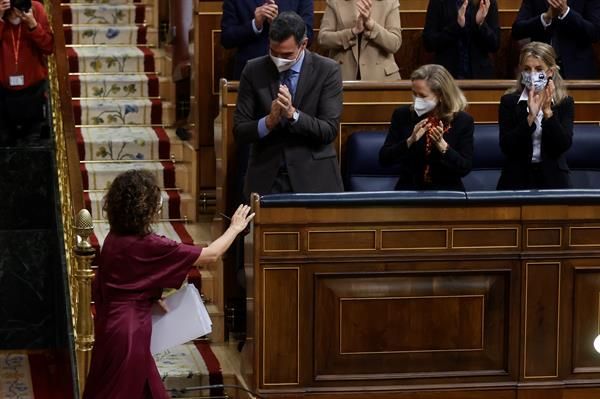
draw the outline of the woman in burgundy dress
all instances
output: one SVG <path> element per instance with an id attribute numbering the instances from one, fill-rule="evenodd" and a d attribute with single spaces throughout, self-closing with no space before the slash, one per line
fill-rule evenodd
<path id="1" fill-rule="evenodd" d="M 177 288 L 182 285 L 191 267 L 214 261 L 224 253 L 236 237 L 247 225 L 253 217 L 248 206 L 240 206 L 232 217 L 231 224 L 225 233 L 206 248 L 201 249 L 195 246 L 178 243 L 152 233 L 150 225 L 155 219 L 160 209 L 161 193 L 152 174 L 146 171 L 131 170 L 119 175 L 113 182 L 107 194 L 104 207 L 110 226 L 110 232 L 104 242 L 98 261 L 98 268 L 93 286 L 93 298 L 96 307 L 95 328 L 95 343 L 92 353 L 91 366 L 83 396 L 84 399 L 169 399 L 150 351 L 150 343 L 152 328 L 151 310 L 153 303 L 160 299 L 163 288 Z"/>

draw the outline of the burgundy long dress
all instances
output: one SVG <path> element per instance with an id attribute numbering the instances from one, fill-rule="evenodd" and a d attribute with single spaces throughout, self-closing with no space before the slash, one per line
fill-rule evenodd
<path id="1" fill-rule="evenodd" d="M 94 281 L 92 296 L 96 306 L 95 329 L 95 343 L 92 353 L 91 366 L 82 399 L 169 399 L 150 351 L 150 343 L 152 328 L 151 308 L 154 302 L 160 298 L 163 288 L 178 288 L 183 282 L 190 268 L 202 250 L 197 247 L 178 243 L 155 234 L 149 234 L 145 236 L 120 236 L 110 232 L 104 242 L 98 261 L 98 270 Z"/>

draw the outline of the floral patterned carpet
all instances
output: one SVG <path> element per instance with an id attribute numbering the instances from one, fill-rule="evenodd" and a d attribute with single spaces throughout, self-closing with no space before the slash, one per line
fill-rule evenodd
<path id="1" fill-rule="evenodd" d="M 163 196 L 169 199 L 161 216 L 163 220 L 155 228 L 176 241 L 191 242 L 191 238 L 181 221 L 186 217 L 193 217 L 182 210 L 180 195 L 184 188 L 178 178 L 189 176 L 189 171 L 172 156 L 172 140 L 178 140 L 168 127 L 173 123 L 171 107 L 160 94 L 161 79 L 168 79 L 167 71 L 160 71 L 157 62 L 157 39 L 156 28 L 152 26 L 154 9 L 153 5 L 131 0 L 72 0 L 63 3 L 62 10 L 68 47 L 67 51 L 70 69 L 69 79 L 72 93 L 75 123 L 77 127 L 77 137 L 86 202 L 92 211 L 94 219 L 99 222 L 94 239 L 100 246 L 106 234 L 105 228 L 101 222 L 104 218 L 101 209 L 102 195 L 117 174 L 129 169 L 142 168 L 152 170 L 164 191 Z"/>

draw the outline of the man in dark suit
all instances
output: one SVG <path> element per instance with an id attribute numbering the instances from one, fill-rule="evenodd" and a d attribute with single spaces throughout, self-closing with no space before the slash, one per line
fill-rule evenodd
<path id="1" fill-rule="evenodd" d="M 600 0 L 548 0 L 523 0 L 522 4 L 512 28 L 512 35 L 515 40 L 529 38 L 533 41 L 545 42 L 553 46 L 558 55 L 561 68 L 561 75 L 567 79 L 594 79 L 598 77 L 593 51 L 592 44 L 600 39 Z"/>
<path id="2" fill-rule="evenodd" d="M 239 80 L 242 71 L 248 60 L 268 54 L 269 42 L 268 38 L 269 26 L 275 17 L 280 13 L 287 11 L 294 11 L 302 17 L 306 25 L 309 43 L 312 39 L 313 31 L 313 0 L 224 0 L 221 24 L 221 45 L 228 49 L 237 48 L 232 79 Z"/>
<path id="3" fill-rule="evenodd" d="M 278 15 L 272 22 L 269 34 L 270 44 L 270 54 L 248 62 L 242 73 L 240 82 L 237 106 L 234 116 L 234 136 L 238 145 L 251 145 L 244 190 L 246 198 L 253 192 L 261 194 L 291 192 L 338 192 L 343 190 L 335 149 L 332 144 L 337 136 L 339 119 L 342 111 L 342 82 L 339 66 L 335 61 L 307 51 L 306 25 L 300 16 L 294 12 L 285 12 Z"/>

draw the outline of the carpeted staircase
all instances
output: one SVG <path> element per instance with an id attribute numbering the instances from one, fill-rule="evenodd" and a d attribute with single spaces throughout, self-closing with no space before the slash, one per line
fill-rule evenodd
<path id="1" fill-rule="evenodd" d="M 70 80 L 83 186 L 86 206 L 91 212 L 95 225 L 92 243 L 100 247 L 109 229 L 101 211 L 103 195 L 115 176 L 128 169 L 148 169 L 155 175 L 162 189 L 163 202 L 162 219 L 154 228 L 156 232 L 177 241 L 201 244 L 193 224 L 196 216 L 196 208 L 192 194 L 195 176 L 193 158 L 186 143 L 179 140 L 171 127 L 174 121 L 174 86 L 170 80 L 171 67 L 168 52 L 158 47 L 157 16 L 157 0 L 71 0 L 63 3 L 62 10 L 70 74 Z M 155 357 L 168 389 L 204 385 L 210 382 L 223 382 L 224 378 L 217 358 L 206 341 L 185 344 Z M 189 279 L 201 289 L 201 275 L 192 269 Z M 218 390 L 188 396 L 192 397 L 207 396 L 222 397 L 223 392 Z M 213 305 L 208 305 L 209 313 L 216 316 L 220 311 Z"/>

